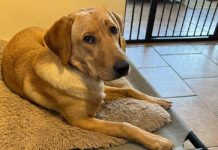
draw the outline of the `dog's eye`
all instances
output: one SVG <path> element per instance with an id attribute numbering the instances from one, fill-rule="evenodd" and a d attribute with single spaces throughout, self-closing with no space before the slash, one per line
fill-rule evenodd
<path id="1" fill-rule="evenodd" d="M 110 30 L 111 33 L 115 35 L 116 33 L 117 35 L 118 31 L 116 27 L 111 27 Z"/>
<path id="2" fill-rule="evenodd" d="M 95 37 L 90 35 L 86 35 L 83 40 L 88 43 L 90 44 L 94 44 L 96 42 L 96 38 Z"/>

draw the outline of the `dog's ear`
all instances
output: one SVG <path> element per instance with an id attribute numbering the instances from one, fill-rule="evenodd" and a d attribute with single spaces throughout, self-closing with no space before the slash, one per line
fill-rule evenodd
<path id="1" fill-rule="evenodd" d="M 109 13 L 112 18 L 118 26 L 120 31 L 120 32 L 119 42 L 121 47 L 125 52 L 126 44 L 124 37 L 123 39 L 124 29 L 124 21 L 122 16 L 112 11 L 109 12 Z"/>
<path id="2" fill-rule="evenodd" d="M 120 32 L 121 32 L 121 35 L 123 35 L 124 29 L 124 24 L 123 17 L 120 15 L 112 11 L 110 11 L 110 14 L 113 19 L 115 19 L 115 22 L 118 24 Z"/>
<path id="3" fill-rule="evenodd" d="M 64 16 L 66 17 L 63 17 L 54 23 L 51 28 L 47 31 L 44 37 L 44 40 L 49 49 L 53 51 L 56 55 L 58 55 L 62 63 L 62 64 L 66 65 L 68 63 L 70 56 L 72 47 L 71 38 L 71 30 L 73 22 L 73 17 L 68 16 Z"/>

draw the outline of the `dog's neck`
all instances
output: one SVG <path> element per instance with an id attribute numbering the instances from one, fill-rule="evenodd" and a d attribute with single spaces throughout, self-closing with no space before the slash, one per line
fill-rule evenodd
<path id="1" fill-rule="evenodd" d="M 36 74 L 41 78 L 57 89 L 59 89 L 69 95 L 76 97 L 80 99 L 87 99 L 92 98 L 99 99 L 103 99 L 105 95 L 104 92 L 104 85 L 103 81 L 94 79 L 72 67 L 62 65 L 62 64 L 57 56 L 52 56 L 51 54 L 47 54 L 50 52 L 46 52 L 36 61 L 35 70 Z"/>

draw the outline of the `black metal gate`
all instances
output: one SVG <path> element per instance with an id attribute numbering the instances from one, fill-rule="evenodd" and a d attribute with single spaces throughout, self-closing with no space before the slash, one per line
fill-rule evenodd
<path id="1" fill-rule="evenodd" d="M 194 40 L 218 40 L 218 0 L 126 0 L 125 25 L 124 35 L 127 42 L 135 42 L 158 41 L 171 41 Z"/>

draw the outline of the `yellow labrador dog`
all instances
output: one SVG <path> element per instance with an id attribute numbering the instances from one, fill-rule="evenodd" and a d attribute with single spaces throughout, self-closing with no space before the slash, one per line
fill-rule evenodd
<path id="1" fill-rule="evenodd" d="M 149 149 L 165 150 L 169 150 L 173 149 L 173 145 L 169 140 L 162 137 L 142 130 L 130 124 L 123 122 L 115 122 L 100 120 L 95 118 L 95 114 L 105 97 L 109 99 L 112 97 L 131 97 L 149 102 L 158 104 L 167 109 L 171 106 L 170 102 L 146 95 L 134 89 L 128 88 L 121 88 L 105 86 L 103 81 L 111 81 L 127 75 L 129 71 L 129 64 L 125 55 L 122 49 L 122 41 L 123 21 L 121 17 L 115 13 L 102 8 L 91 8 L 81 10 L 59 19 L 47 30 L 41 28 L 35 27 L 28 28 L 18 33 L 11 39 L 6 48 L 3 55 L 3 59 L 2 63 L 4 79 L 7 85 L 11 90 L 19 95 L 36 103 L 46 108 L 59 112 L 71 125 L 86 129 L 104 133 L 113 136 L 125 138 L 140 143 Z"/>

